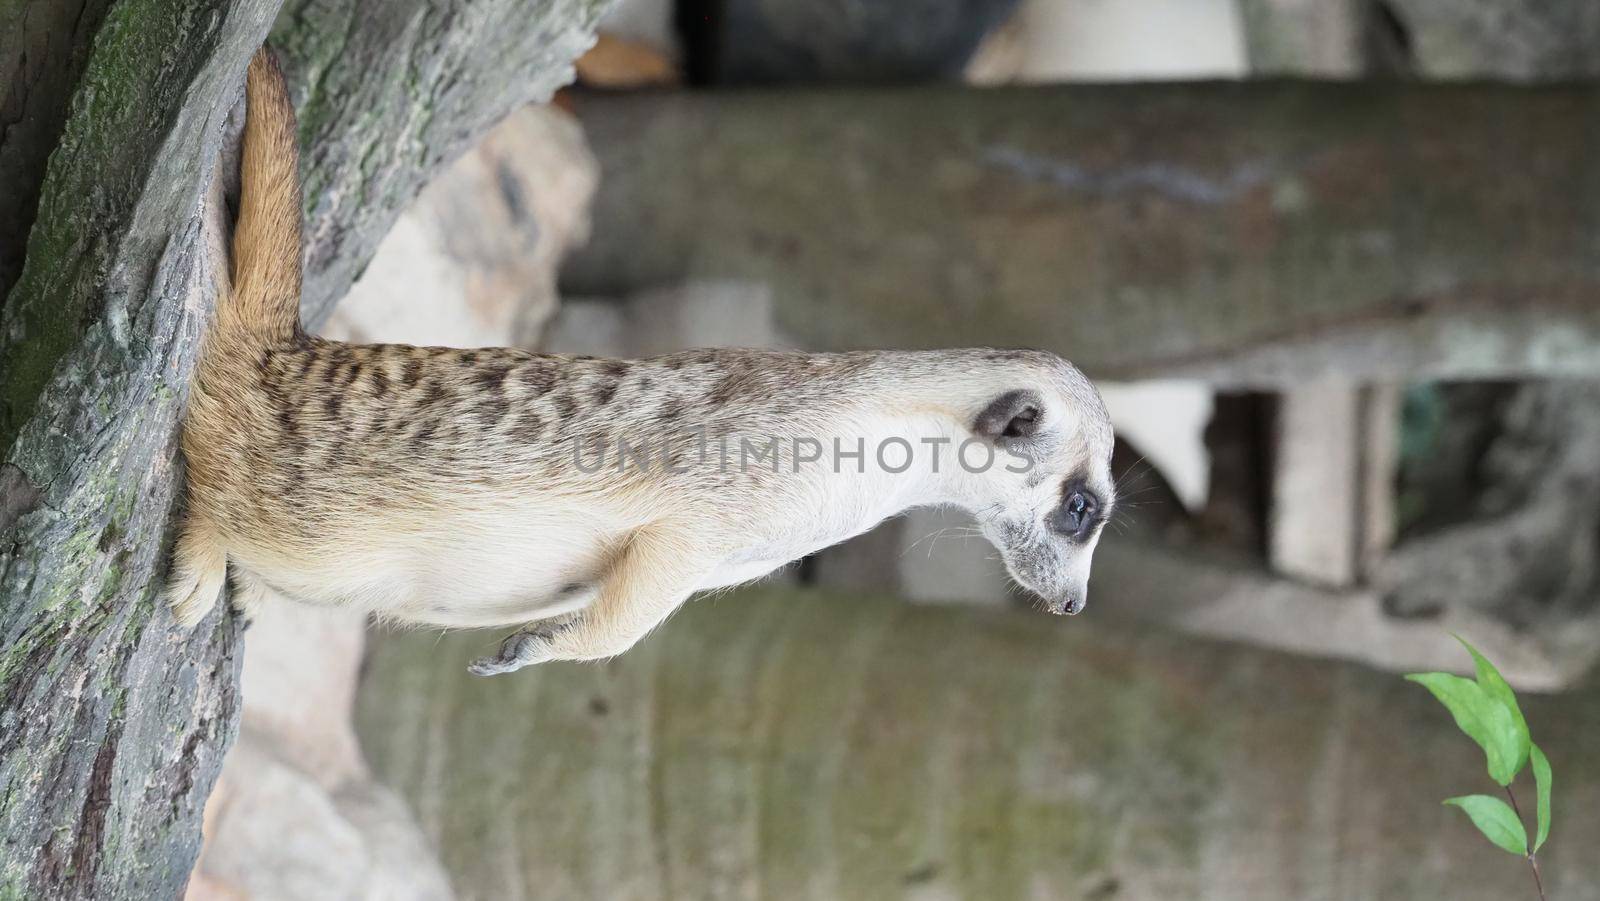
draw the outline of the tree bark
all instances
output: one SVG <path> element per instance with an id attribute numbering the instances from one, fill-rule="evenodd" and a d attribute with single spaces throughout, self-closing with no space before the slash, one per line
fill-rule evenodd
<path id="1" fill-rule="evenodd" d="M 27 235 L 37 209 L 46 163 L 64 127 L 71 95 L 86 65 L 91 41 L 105 15 L 110 0 L 20 0 L 0 8 L 0 84 L 6 87 L 0 94 L 0 308 L 20 272 Z"/>
<path id="2" fill-rule="evenodd" d="M 375 770 L 406 796 L 440 849 L 461 897 L 642 899 L 1125 898 L 1202 899 L 1501 899 L 1527 897 L 1525 862 L 1491 848 L 1442 798 L 1492 790 L 1481 753 L 1426 691 L 1389 673 L 1108 624 L 1090 614 L 1069 621 L 1031 612 L 929 607 L 770 588 L 693 603 L 643 644 L 609 664 L 548 664 L 505 678 L 475 680 L 462 665 L 492 640 L 481 634 L 384 636 L 376 641 L 358 704 L 358 727 Z M 1554 827 L 1540 858 L 1551 897 L 1592 897 L 1600 887 L 1600 819 L 1586 814 L 1600 794 L 1593 758 L 1600 735 L 1600 688 L 1522 699 L 1528 724 L 1556 771 Z"/>
<path id="3" fill-rule="evenodd" d="M 64 10 L 33 2 L 1 14 L 0 72 L 27 74 L 7 86 L 0 141 L 0 187 L 9 199 L 33 191 L 38 214 L 0 203 L 0 229 L 28 233 L 25 259 L 0 315 L 0 696 L 0 898 L 170 898 L 180 894 L 198 848 L 200 811 L 236 726 L 237 626 L 227 614 L 213 614 L 191 636 L 178 633 L 158 597 L 181 479 L 174 436 L 201 334 L 227 263 L 221 241 L 227 212 L 214 176 L 247 61 L 274 22 L 279 0 L 120 0 Z M 307 206 L 308 308 L 324 312 L 354 277 L 395 215 L 441 164 L 516 103 L 548 97 L 590 38 L 604 0 L 489 0 L 461 9 L 336 1 L 292 3 L 276 30 L 301 108 Z"/>
<path id="4" fill-rule="evenodd" d="M 174 432 L 198 331 L 221 260 L 208 250 L 202 199 L 220 149 L 222 123 L 250 55 L 266 33 L 275 5 L 271 0 L 235 0 L 222 5 L 155 0 L 113 5 L 97 30 L 74 37 L 88 56 L 79 80 L 51 95 L 72 100 L 43 178 L 21 275 L 6 303 L 0 342 L 0 447 L 10 448 L 0 468 L 0 871 L 0 898 L 171 898 L 183 886 L 198 844 L 198 816 L 235 725 L 237 633 L 232 621 L 214 615 L 190 635 L 178 634 L 156 600 L 167 524 L 177 493 Z"/>
<path id="5" fill-rule="evenodd" d="M 1329 375 L 1357 379 L 1600 373 L 1600 275 L 1592 240 L 1600 228 L 1600 180 L 1593 168 L 1600 88 L 1267 82 L 978 89 L 946 87 L 583 97 L 577 108 L 603 167 L 591 242 L 563 272 L 568 293 L 621 294 L 691 278 L 757 278 L 773 284 L 779 324 L 802 344 L 823 348 L 991 344 L 1048 347 L 1102 377 L 1191 376 L 1220 383 L 1272 385 Z"/>

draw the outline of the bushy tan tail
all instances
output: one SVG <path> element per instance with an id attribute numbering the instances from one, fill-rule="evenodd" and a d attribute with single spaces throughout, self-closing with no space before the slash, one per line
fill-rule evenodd
<path id="1" fill-rule="evenodd" d="M 298 330 L 301 287 L 301 196 L 294 110 L 275 57 L 264 47 L 252 58 L 247 75 L 246 115 L 241 164 L 241 195 L 233 245 L 234 268 L 233 293 L 220 307 L 217 327 L 232 334 L 243 332 L 268 343 L 287 339 Z"/>
<path id="2" fill-rule="evenodd" d="M 233 283 L 230 295 L 219 299 L 217 318 L 202 350 L 201 371 L 205 371 L 208 354 L 220 360 L 237 356 L 241 344 L 268 345 L 288 341 L 299 332 L 301 198 L 294 112 L 276 59 L 264 48 L 258 51 L 249 65 L 246 88 L 246 114 L 241 163 L 241 195 L 233 243 Z M 227 554 L 205 516 L 191 507 L 176 545 L 165 594 L 176 619 L 184 628 L 192 628 L 213 608 L 224 587 L 227 574 Z M 193 421 L 186 425 L 185 448 L 194 462 Z M 212 378 L 226 378 L 225 368 Z"/>

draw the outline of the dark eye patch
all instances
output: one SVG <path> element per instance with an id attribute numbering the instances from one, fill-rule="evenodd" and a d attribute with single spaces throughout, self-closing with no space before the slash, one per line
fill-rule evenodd
<path id="1" fill-rule="evenodd" d="M 1052 530 L 1077 541 L 1086 540 L 1102 522 L 1104 505 L 1098 495 L 1088 487 L 1083 479 L 1075 478 L 1067 481 L 1063 486 L 1061 503 L 1049 515 L 1047 523 Z"/>

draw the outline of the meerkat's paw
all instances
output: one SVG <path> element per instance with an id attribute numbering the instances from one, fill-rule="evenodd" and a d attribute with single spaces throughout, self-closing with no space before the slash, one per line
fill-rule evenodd
<path id="1" fill-rule="evenodd" d="M 165 595 L 168 604 L 180 626 L 185 629 L 193 629 L 213 607 L 224 586 L 227 569 L 226 557 L 199 524 L 191 522 L 186 525 L 177 542 Z"/>
<path id="2" fill-rule="evenodd" d="M 216 598 L 222 589 L 222 580 L 199 579 L 186 581 L 168 586 L 167 602 L 179 626 L 186 630 L 192 630 L 211 610 L 215 605 Z"/>
<path id="3" fill-rule="evenodd" d="M 569 622 L 564 619 L 562 621 L 541 623 L 516 632 L 503 641 L 498 652 L 494 655 L 480 658 L 469 665 L 469 672 L 478 676 L 489 676 L 513 672 L 522 668 L 549 660 L 554 635 L 568 627 Z"/>

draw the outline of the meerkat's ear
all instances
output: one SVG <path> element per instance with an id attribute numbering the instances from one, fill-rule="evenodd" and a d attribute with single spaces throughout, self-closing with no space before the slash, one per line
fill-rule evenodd
<path id="1" fill-rule="evenodd" d="M 1032 390 L 1013 390 L 1000 395 L 988 404 L 978 415 L 973 425 L 973 432 L 977 435 L 991 440 L 1030 437 L 1040 429 L 1043 412 L 1042 398 Z"/>

